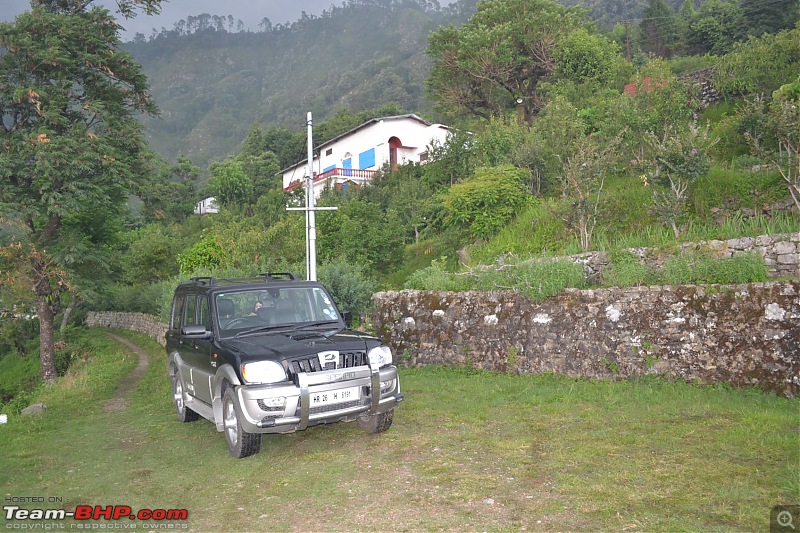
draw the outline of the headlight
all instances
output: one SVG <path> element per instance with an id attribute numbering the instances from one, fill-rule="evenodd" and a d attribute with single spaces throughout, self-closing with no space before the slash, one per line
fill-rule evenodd
<path id="1" fill-rule="evenodd" d="M 248 383 L 255 384 L 275 383 L 287 380 L 284 369 L 279 363 L 272 361 L 261 361 L 243 364 L 241 368 L 243 379 Z"/>
<path id="2" fill-rule="evenodd" d="M 390 348 L 387 346 L 378 346 L 368 351 L 368 358 L 371 366 L 376 367 L 381 367 L 392 364 L 392 354 Z"/>

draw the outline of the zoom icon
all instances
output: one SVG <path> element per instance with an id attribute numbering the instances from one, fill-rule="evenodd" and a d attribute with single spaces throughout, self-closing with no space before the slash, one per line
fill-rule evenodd
<path id="1" fill-rule="evenodd" d="M 772 508 L 770 515 L 770 533 L 800 532 L 797 527 L 800 527 L 800 505 L 779 505 Z"/>

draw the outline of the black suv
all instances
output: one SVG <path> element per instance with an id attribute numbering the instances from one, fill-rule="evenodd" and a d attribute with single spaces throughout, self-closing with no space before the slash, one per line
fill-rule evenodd
<path id="1" fill-rule="evenodd" d="M 397 369 L 393 364 L 391 350 L 380 339 L 351 329 L 322 283 L 299 281 L 290 273 L 267 273 L 257 278 L 239 279 L 194 278 L 179 285 L 175 291 L 169 330 L 166 335 L 167 368 L 172 384 L 173 397 L 179 421 L 190 422 L 201 416 L 216 424 L 217 430 L 224 433 L 230 453 L 235 457 L 246 457 L 260 451 L 262 433 L 283 433 L 306 429 L 310 425 L 354 420 L 369 433 L 385 432 L 392 423 L 394 409 L 402 399 Z"/>

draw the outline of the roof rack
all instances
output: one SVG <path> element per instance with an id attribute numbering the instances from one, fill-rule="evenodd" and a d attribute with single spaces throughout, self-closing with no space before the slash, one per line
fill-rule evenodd
<path id="1" fill-rule="evenodd" d="M 210 276 L 191 277 L 188 283 L 192 283 L 196 285 L 215 287 L 223 285 L 232 285 L 262 282 L 279 281 L 287 280 L 290 281 L 297 281 L 296 276 L 290 272 L 268 272 L 260 273 L 257 277 L 243 278 L 218 278 Z"/>
<path id="2" fill-rule="evenodd" d="M 287 279 L 293 281 L 297 279 L 293 273 L 289 272 L 269 272 L 265 273 L 262 273 L 258 275 L 267 279 L 265 280 L 275 279 L 273 280 L 282 279 Z"/>
<path id="3" fill-rule="evenodd" d="M 207 284 L 212 286 L 216 286 L 217 279 L 213 277 L 209 276 L 201 276 L 197 277 L 193 277 L 189 280 L 198 284 L 203 284 L 203 285 Z"/>

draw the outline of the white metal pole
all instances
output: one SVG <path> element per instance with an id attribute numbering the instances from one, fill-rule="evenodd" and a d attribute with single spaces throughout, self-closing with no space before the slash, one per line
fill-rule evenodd
<path id="1" fill-rule="evenodd" d="M 313 148 L 312 125 L 312 113 L 308 111 L 307 115 L 308 137 L 308 161 L 309 185 L 306 193 L 307 203 L 307 227 L 308 237 L 307 241 L 308 251 L 307 257 L 308 265 L 308 274 L 307 279 L 313 281 L 317 281 L 316 262 L 316 239 L 315 216 L 315 204 L 313 174 Z"/>
<path id="2" fill-rule="evenodd" d="M 305 206 L 303 210 L 305 211 L 305 233 L 306 255 L 306 272 L 308 277 L 310 270 L 310 246 L 309 231 L 310 223 L 309 216 L 310 210 L 309 197 L 313 192 L 313 178 L 309 169 L 309 174 L 306 178 L 305 189 Z"/>

